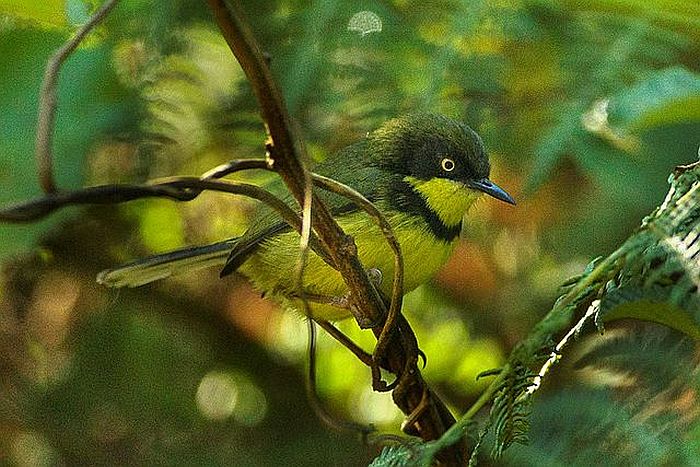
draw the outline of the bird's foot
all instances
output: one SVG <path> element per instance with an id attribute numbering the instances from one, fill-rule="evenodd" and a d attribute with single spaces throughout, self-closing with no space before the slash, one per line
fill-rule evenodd
<path id="1" fill-rule="evenodd" d="M 370 281 L 374 286 L 375 288 L 379 288 L 383 281 L 383 274 L 381 270 L 377 268 L 371 268 L 366 271 L 368 277 Z"/>
<path id="2" fill-rule="evenodd" d="M 359 326 L 363 329 L 371 328 L 379 324 L 370 320 L 362 321 L 357 317 L 361 315 L 353 300 L 350 291 L 339 296 L 315 294 L 311 293 L 304 293 L 303 297 L 296 293 L 292 294 L 285 294 L 289 298 L 299 299 L 303 298 L 310 302 L 315 303 L 333 306 L 342 309 L 350 311 L 358 320 Z M 383 281 L 383 274 L 379 268 L 371 268 L 366 271 L 368 278 L 386 304 L 386 298 L 379 288 Z"/>

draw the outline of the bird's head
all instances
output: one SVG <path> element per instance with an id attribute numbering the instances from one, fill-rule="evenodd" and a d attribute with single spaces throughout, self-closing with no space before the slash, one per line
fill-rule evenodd
<path id="1" fill-rule="evenodd" d="M 379 166 L 394 176 L 387 195 L 396 207 L 409 211 L 418 209 L 417 203 L 423 202 L 448 227 L 460 224 L 464 214 L 477 198 L 483 193 L 510 204 L 516 204 L 512 197 L 489 179 L 490 165 L 482 140 L 477 133 L 467 126 L 453 119 L 440 115 L 423 113 L 405 116 L 391 120 L 368 136 L 370 152 Z"/>

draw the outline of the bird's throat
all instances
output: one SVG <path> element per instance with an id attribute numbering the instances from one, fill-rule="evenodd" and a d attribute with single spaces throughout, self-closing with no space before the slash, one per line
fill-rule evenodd
<path id="1" fill-rule="evenodd" d="M 411 185 L 416 192 L 420 194 L 428 206 L 438 217 L 445 226 L 451 227 L 460 225 L 464 216 L 481 194 L 477 191 L 469 188 L 463 184 L 456 181 L 439 178 L 435 178 L 428 180 L 422 180 L 408 176 L 403 179 Z"/>

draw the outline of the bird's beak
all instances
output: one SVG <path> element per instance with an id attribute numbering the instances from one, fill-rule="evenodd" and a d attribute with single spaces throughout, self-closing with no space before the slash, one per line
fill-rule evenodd
<path id="1" fill-rule="evenodd" d="M 466 184 L 471 188 L 483 192 L 497 199 L 513 205 L 516 204 L 515 200 L 504 190 L 492 182 L 488 178 L 484 178 L 479 180 L 471 180 Z"/>

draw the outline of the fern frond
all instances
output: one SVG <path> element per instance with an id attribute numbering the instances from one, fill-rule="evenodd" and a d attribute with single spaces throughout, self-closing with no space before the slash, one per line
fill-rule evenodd
<path id="1" fill-rule="evenodd" d="M 406 467 L 414 465 L 414 457 L 415 453 L 407 446 L 399 444 L 399 445 L 385 447 L 369 466 L 370 467 Z"/>
<path id="2" fill-rule="evenodd" d="M 612 397 L 609 392 L 574 388 L 539 401 L 533 414 L 531 440 L 530 445 L 514 447 L 506 452 L 502 464 L 511 466 L 530 465 L 640 465 L 688 465 L 674 462 L 680 460 L 673 455 L 683 444 L 683 439 L 667 436 L 635 418 L 626 405 Z"/>
<path id="3" fill-rule="evenodd" d="M 678 171 L 671 179 L 671 189 L 661 206 L 644 220 L 639 231 L 626 242 L 629 246 L 623 265 L 607 286 L 602 298 L 597 320 L 612 320 L 626 317 L 658 322 L 682 331 L 692 336 L 700 337 L 700 299 L 697 292 L 700 285 L 700 166 L 696 164 Z"/>
<path id="4" fill-rule="evenodd" d="M 497 458 L 501 456 L 505 449 L 514 443 L 527 444 L 528 440 L 528 433 L 530 425 L 529 418 L 531 411 L 531 398 L 522 396 L 532 383 L 535 375 L 530 369 L 523 365 L 517 365 L 506 376 L 494 400 L 490 416 L 493 423 L 496 440 L 492 455 Z"/>

